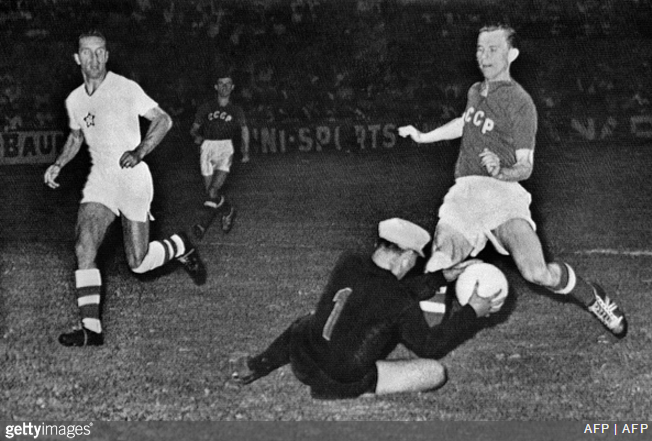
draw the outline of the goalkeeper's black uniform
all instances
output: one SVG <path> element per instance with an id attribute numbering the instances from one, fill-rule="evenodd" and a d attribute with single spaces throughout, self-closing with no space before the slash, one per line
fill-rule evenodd
<path id="1" fill-rule="evenodd" d="M 419 305 L 419 301 L 431 297 L 437 289 L 447 283 L 441 272 L 397 279 L 392 273 L 377 266 L 370 257 L 346 253 L 341 257 L 333 271 L 315 311 L 298 319 L 277 338 L 266 350 L 250 359 L 248 365 L 253 374 L 249 382 L 266 375 L 289 362 L 298 380 L 311 387 L 312 395 L 317 398 L 352 398 L 375 390 L 377 379 L 376 361 L 385 359 L 400 342 L 421 358 L 441 358 L 479 329 L 481 320 L 477 320 L 474 309 L 468 304 L 438 325 L 430 328 Z"/>

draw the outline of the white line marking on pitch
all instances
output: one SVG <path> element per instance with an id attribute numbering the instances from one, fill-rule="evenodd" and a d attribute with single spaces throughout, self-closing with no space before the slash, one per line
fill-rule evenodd
<path id="1" fill-rule="evenodd" d="M 239 242 L 229 242 L 205 241 L 202 245 L 214 247 L 226 247 L 249 248 L 274 247 L 285 248 L 308 249 L 312 250 L 315 249 L 331 250 L 340 249 L 336 246 L 328 247 L 323 247 L 312 244 L 288 243 L 259 242 L 255 243 Z M 606 249 L 590 249 L 588 250 L 580 250 L 567 253 L 579 255 L 609 255 L 616 256 L 639 257 L 652 257 L 652 250 L 628 250 Z"/>
<path id="2" fill-rule="evenodd" d="M 573 254 L 589 254 L 612 255 L 626 256 L 637 257 L 652 257 L 652 251 L 648 250 L 627 250 L 605 249 L 594 249 L 592 250 L 585 250 L 577 251 Z"/>

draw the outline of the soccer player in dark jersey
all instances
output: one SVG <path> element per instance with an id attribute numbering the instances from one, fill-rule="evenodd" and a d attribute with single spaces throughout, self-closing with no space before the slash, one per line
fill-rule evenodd
<path id="1" fill-rule="evenodd" d="M 482 27 L 479 32 L 476 51 L 477 63 L 485 79 L 469 88 L 466 109 L 463 115 L 428 133 L 422 133 L 412 126 L 399 127 L 399 136 L 410 136 L 416 143 L 427 143 L 462 138 L 460 150 L 455 169 L 455 184 L 448 192 L 439 211 L 439 221 L 434 234 L 431 256 L 426 266 L 426 271 L 435 271 L 452 266 L 468 257 L 477 255 L 490 240 L 501 254 L 511 254 L 522 276 L 528 281 L 547 288 L 555 294 L 569 295 L 595 316 L 615 337 L 622 338 L 627 334 L 627 321 L 622 311 L 598 284 L 588 282 L 576 275 L 572 267 L 566 262 L 546 262 L 529 208 L 532 196 L 518 183 L 529 178 L 533 169 L 537 115 L 535 106 L 529 94 L 510 76 L 510 65 L 519 55 L 513 28 L 503 24 Z"/>
<path id="2" fill-rule="evenodd" d="M 457 278 L 471 260 L 443 272 L 405 277 L 415 265 L 430 237 L 426 230 L 406 220 L 395 218 L 380 222 L 378 230 L 379 240 L 371 257 L 347 252 L 341 256 L 314 311 L 296 320 L 261 353 L 253 357 L 243 353 L 231 359 L 232 377 L 237 383 L 248 384 L 289 363 L 296 377 L 311 388 L 311 395 L 318 399 L 334 399 L 353 398 L 365 394 L 385 394 L 401 392 L 433 390 L 444 384 L 446 377 L 445 367 L 437 360 L 470 337 L 487 322 L 478 319 L 499 309 L 496 296 L 482 298 L 475 291 L 469 303 L 435 326 L 430 327 L 418 303 L 434 295 L 438 288 Z M 419 358 L 405 359 L 386 359 L 400 342 Z"/>
<path id="3" fill-rule="evenodd" d="M 216 73 L 216 82 L 214 87 L 218 95 L 212 100 L 201 105 L 198 109 L 190 131 L 195 143 L 200 146 L 200 167 L 208 199 L 204 203 L 201 219 L 193 228 L 193 232 L 197 238 L 202 238 L 215 217 L 221 215 L 222 230 L 227 233 L 231 230 L 236 214 L 235 208 L 226 198 L 222 190 L 231 168 L 234 154 L 234 140 L 239 138 L 243 163 L 249 162 L 249 132 L 244 112 L 241 107 L 231 103 L 231 94 L 235 88 L 231 73 L 226 72 Z"/>

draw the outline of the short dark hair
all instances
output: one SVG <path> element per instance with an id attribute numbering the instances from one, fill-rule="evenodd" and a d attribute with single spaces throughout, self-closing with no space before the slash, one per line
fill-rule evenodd
<path id="1" fill-rule="evenodd" d="M 506 23 L 502 22 L 491 22 L 493 23 L 488 23 L 481 27 L 478 34 L 485 32 L 490 32 L 498 30 L 501 30 L 505 32 L 505 35 L 508 46 L 512 48 L 518 48 L 518 40 L 516 30 L 510 25 Z"/>
<path id="2" fill-rule="evenodd" d="M 91 29 L 81 33 L 78 38 L 78 44 L 82 39 L 86 38 L 95 37 L 102 39 L 106 44 L 107 40 L 105 36 L 100 30 L 96 29 Z"/>
<path id="3" fill-rule="evenodd" d="M 406 250 L 400 247 L 396 244 L 383 238 L 378 237 L 377 241 L 376 242 L 376 248 L 381 248 L 381 247 L 393 252 L 400 254 L 406 251 Z"/>
<path id="4" fill-rule="evenodd" d="M 212 72 L 212 80 L 216 85 L 218 79 L 225 78 L 229 78 L 234 81 L 233 74 L 234 76 L 234 67 L 232 63 L 223 61 L 213 67 Z"/>

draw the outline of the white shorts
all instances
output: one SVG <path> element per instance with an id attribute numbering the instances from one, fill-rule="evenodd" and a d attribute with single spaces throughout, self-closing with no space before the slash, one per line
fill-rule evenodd
<path id="1" fill-rule="evenodd" d="M 146 163 L 142 162 L 133 168 L 101 167 L 96 166 L 92 167 L 83 191 L 82 203 L 94 202 L 105 206 L 118 216 L 122 215 L 131 221 L 144 222 L 151 218 L 150 209 L 153 198 L 153 181 L 149 168 Z"/>
<path id="2" fill-rule="evenodd" d="M 487 240 L 491 241 L 498 252 L 505 255 L 509 254 L 494 235 L 492 231 L 509 220 L 523 218 L 536 230 L 536 225 L 532 219 L 530 210 L 531 196 L 518 182 L 505 182 L 491 177 L 475 176 L 468 176 L 456 179 L 455 185 L 449 190 L 439 211 L 439 223 L 449 228 L 438 228 L 442 232 L 448 229 L 456 230 L 468 241 L 472 248 L 471 256 L 475 256 L 486 246 Z"/>
<path id="3" fill-rule="evenodd" d="M 204 140 L 200 148 L 200 164 L 201 174 L 204 176 L 212 176 L 215 170 L 219 170 L 227 173 L 229 172 L 233 161 L 234 151 L 232 140 Z"/>

